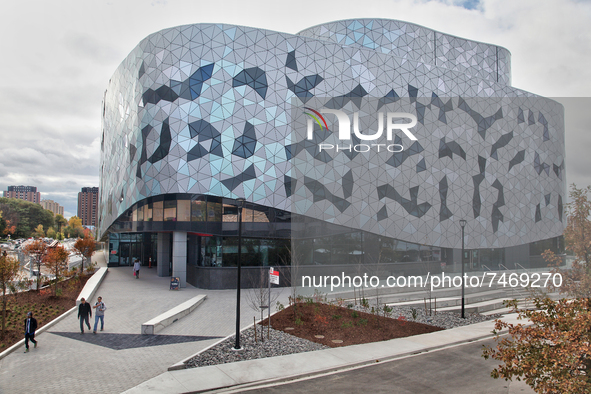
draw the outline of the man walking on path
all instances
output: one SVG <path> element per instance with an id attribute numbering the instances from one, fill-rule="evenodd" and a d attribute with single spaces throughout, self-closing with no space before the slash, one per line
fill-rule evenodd
<path id="1" fill-rule="evenodd" d="M 136 259 L 134 263 L 133 269 L 135 274 L 135 278 L 138 279 L 139 279 L 140 265 L 140 263 L 138 259 Z"/>
<path id="2" fill-rule="evenodd" d="M 101 326 L 100 330 L 103 331 L 104 325 L 104 311 L 107 309 L 102 301 L 102 297 L 99 296 L 97 300 L 97 301 L 93 307 L 94 308 L 96 309 L 95 314 L 95 322 L 93 332 L 93 334 L 96 334 L 99 318 L 101 322 Z"/>
<path id="3" fill-rule="evenodd" d="M 84 334 L 84 322 L 90 331 L 91 328 L 89 322 L 89 317 L 92 317 L 92 313 L 90 304 L 85 301 L 85 298 L 81 298 L 78 313 L 78 317 L 80 321 L 80 328 L 81 334 Z"/>
<path id="4" fill-rule="evenodd" d="M 29 339 L 33 342 L 35 349 L 37 346 L 37 342 L 34 338 L 37 327 L 37 320 L 33 316 L 32 312 L 28 312 L 27 317 L 24 322 L 25 330 L 25 346 L 26 348 L 25 353 L 29 352 Z"/>

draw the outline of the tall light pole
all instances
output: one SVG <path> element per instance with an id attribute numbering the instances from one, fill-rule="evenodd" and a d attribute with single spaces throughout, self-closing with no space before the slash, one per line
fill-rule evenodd
<path id="1" fill-rule="evenodd" d="M 462 230 L 462 240 L 461 263 L 462 286 L 461 299 L 461 318 L 465 318 L 465 288 L 464 267 L 464 246 L 465 248 L 464 239 L 464 229 L 466 225 L 467 221 L 463 219 L 462 218 L 459 222 Z"/>
<path id="2" fill-rule="evenodd" d="M 243 198 L 239 198 L 236 200 L 238 209 L 238 252 L 237 275 L 237 295 L 236 318 L 236 326 L 235 345 L 234 350 L 241 350 L 240 343 L 240 307 L 241 285 L 241 261 L 242 221 L 242 210 L 244 205 L 245 199 Z"/>

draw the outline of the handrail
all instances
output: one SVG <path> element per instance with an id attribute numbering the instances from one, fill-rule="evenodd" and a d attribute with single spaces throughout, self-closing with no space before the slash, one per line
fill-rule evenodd
<path id="1" fill-rule="evenodd" d="M 487 269 L 487 270 L 492 272 L 492 270 L 487 266 L 483 264 L 481 264 L 481 266 Z"/>
<path id="2" fill-rule="evenodd" d="M 499 267 L 504 267 L 502 268 L 508 271 L 510 270 L 504 265 L 503 264 L 499 264 Z"/>
<path id="3" fill-rule="evenodd" d="M 515 263 L 516 268 L 518 266 L 529 274 L 530 273 L 529 269 L 527 269 L 524 267 L 519 263 Z"/>

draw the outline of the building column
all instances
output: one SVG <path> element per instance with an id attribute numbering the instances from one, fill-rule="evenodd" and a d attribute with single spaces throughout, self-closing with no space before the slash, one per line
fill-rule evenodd
<path id="1" fill-rule="evenodd" d="M 160 277 L 169 276 L 169 265 L 171 260 L 170 251 L 170 233 L 158 233 L 157 244 L 157 275 Z"/>
<path id="2" fill-rule="evenodd" d="M 173 254 L 172 258 L 173 268 L 173 272 L 172 276 L 180 278 L 181 287 L 186 287 L 187 265 L 187 232 L 182 232 L 175 231 L 173 234 Z"/>

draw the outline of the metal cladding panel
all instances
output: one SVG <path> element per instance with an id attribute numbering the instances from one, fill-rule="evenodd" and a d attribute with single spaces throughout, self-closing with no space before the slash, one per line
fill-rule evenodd
<path id="1" fill-rule="evenodd" d="M 402 96 L 415 102 L 415 111 L 424 111 L 427 131 L 421 152 L 409 145 L 403 156 L 391 160 L 375 183 L 394 185 L 392 176 L 399 173 L 395 193 L 386 186 L 381 189 L 387 201 L 374 196 L 376 202 L 368 205 L 355 191 L 367 183 L 362 172 L 344 170 L 353 166 L 342 157 L 330 163 L 318 162 L 328 169 L 314 179 L 335 197 L 333 204 L 322 199 L 316 207 L 346 215 L 333 215 L 332 222 L 412 242 L 445 247 L 458 247 L 457 216 L 470 214 L 475 224 L 473 237 L 467 237 L 467 247 L 505 247 L 557 236 L 563 231 L 562 203 L 566 200 L 564 168 L 565 150 L 563 108 L 556 102 L 510 87 L 510 54 L 502 48 L 449 36 L 402 21 L 361 20 L 320 25 L 296 35 L 225 24 L 200 24 L 175 27 L 147 36 L 125 59 L 110 80 L 104 99 L 101 149 L 100 234 L 135 203 L 151 196 L 172 193 L 198 193 L 232 198 L 245 197 L 248 201 L 289 211 L 292 203 L 291 193 L 303 185 L 292 184 L 292 102 L 304 104 L 313 98 L 330 97 L 354 101 L 361 97 L 392 100 Z M 480 126 L 495 119 L 498 110 L 476 104 L 468 98 L 498 98 L 502 116 L 483 133 Z M 408 214 L 409 201 L 425 202 L 434 207 L 420 217 Z M 452 126 L 443 127 L 435 97 L 452 101 L 452 108 L 444 111 Z M 479 198 L 482 214 L 475 214 Z"/>

